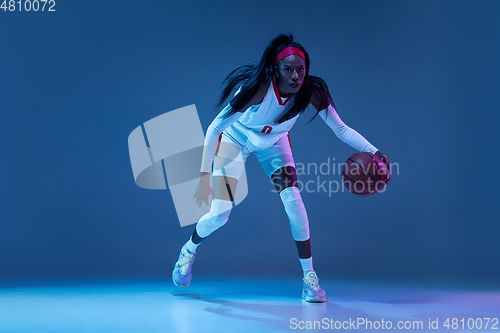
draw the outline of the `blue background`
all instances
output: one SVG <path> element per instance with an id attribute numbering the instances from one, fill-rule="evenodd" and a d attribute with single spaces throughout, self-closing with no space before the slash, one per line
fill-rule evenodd
<path id="1" fill-rule="evenodd" d="M 307 4 L 301 1 L 93 1 L 56 1 L 56 12 L 0 12 L 0 77 L 1 143 L 0 280 L 156 277 L 168 279 L 180 248 L 192 233 L 193 226 L 180 228 L 169 191 L 145 190 L 134 185 L 126 138 L 139 124 L 173 109 L 196 103 L 204 131 L 216 114 L 211 112 L 224 77 L 236 67 L 258 59 L 274 34 L 292 32 L 311 56 L 311 73 L 326 79 L 341 118 L 400 166 L 386 192 L 369 197 L 358 197 L 347 192 L 333 194 L 301 192 L 310 220 L 314 266 L 320 277 L 486 281 L 500 278 L 498 235 L 498 151 L 500 30 L 498 1 L 314 1 Z M 228 224 L 210 236 L 199 249 L 194 274 L 217 277 L 240 274 L 249 276 L 302 275 L 282 203 L 253 155 L 246 164 L 250 195 L 233 211 Z M 356 151 L 339 141 L 319 117 L 306 126 L 313 113 L 302 114 L 290 135 L 296 163 L 325 163 L 329 157 L 340 163 Z M 311 174 L 298 177 L 303 183 L 317 178 Z M 341 181 L 338 173 L 322 179 Z"/>

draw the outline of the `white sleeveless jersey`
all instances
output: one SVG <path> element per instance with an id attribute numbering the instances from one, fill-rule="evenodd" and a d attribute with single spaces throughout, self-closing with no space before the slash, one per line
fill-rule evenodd
<path id="1" fill-rule="evenodd" d="M 296 94 L 293 94 L 286 98 L 282 98 L 279 94 L 273 78 L 270 84 L 267 92 L 264 98 L 260 104 L 249 107 L 237 121 L 227 128 L 227 132 L 249 148 L 253 148 L 252 150 L 259 150 L 270 146 L 277 142 L 280 137 L 287 134 L 289 130 L 293 127 L 299 115 L 280 124 L 274 122 L 289 106 Z"/>

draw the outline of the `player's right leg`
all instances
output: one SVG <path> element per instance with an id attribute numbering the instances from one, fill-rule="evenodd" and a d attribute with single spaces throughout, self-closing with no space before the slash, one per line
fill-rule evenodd
<path id="1" fill-rule="evenodd" d="M 246 158 L 240 155 L 240 159 L 231 155 L 232 158 L 222 157 L 228 156 L 227 151 L 234 148 L 234 144 L 230 147 L 224 147 L 223 141 L 218 152 L 214 159 L 213 186 L 215 199 L 211 204 L 210 212 L 203 216 L 197 224 L 191 240 L 196 245 L 200 244 L 202 240 L 208 236 L 213 232 L 224 225 L 228 219 L 234 203 L 234 196 L 239 179 L 244 169 Z M 197 250 L 189 244 L 188 250 Z"/>
<path id="2" fill-rule="evenodd" d="M 238 158 L 234 157 L 235 144 L 219 145 L 218 153 L 214 158 L 213 186 L 215 199 L 211 204 L 210 211 L 199 220 L 192 235 L 182 248 L 178 260 L 174 266 L 172 277 L 175 285 L 186 288 L 185 287 L 189 286 L 192 276 L 191 271 L 198 245 L 208 236 L 227 222 L 233 206 L 234 196 L 239 178 L 243 171 L 247 155 Z M 232 158 L 221 157 L 227 156 Z"/>
<path id="3" fill-rule="evenodd" d="M 197 248 L 206 237 L 216 230 L 224 225 L 228 220 L 233 204 L 233 196 L 238 180 L 234 178 L 225 176 L 213 176 L 213 183 L 215 199 L 211 204 L 211 207 L 209 212 L 203 216 L 197 224 L 193 233 L 189 240 L 184 245 L 181 250 L 178 260 L 174 266 L 172 274 L 172 278 L 176 286 L 184 288 L 189 286 L 192 278 L 192 267 L 195 257 Z"/>

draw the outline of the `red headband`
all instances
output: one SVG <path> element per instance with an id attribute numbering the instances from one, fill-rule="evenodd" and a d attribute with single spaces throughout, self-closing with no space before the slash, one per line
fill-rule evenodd
<path id="1" fill-rule="evenodd" d="M 292 55 L 298 55 L 305 59 L 305 57 L 302 51 L 299 49 L 295 47 L 289 46 L 291 47 L 286 47 L 285 49 L 278 53 L 278 54 L 275 59 L 276 63 L 277 66 L 281 60 L 286 57 Z"/>

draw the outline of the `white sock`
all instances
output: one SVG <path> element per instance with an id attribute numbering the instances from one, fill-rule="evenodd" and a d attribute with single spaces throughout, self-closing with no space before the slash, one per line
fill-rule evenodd
<path id="1" fill-rule="evenodd" d="M 201 243 L 200 244 L 196 244 L 192 242 L 191 237 L 184 245 L 187 251 L 191 253 L 195 253 L 197 248 Z"/>
<path id="2" fill-rule="evenodd" d="M 312 257 L 305 259 L 299 259 L 303 270 L 303 274 L 304 276 L 310 271 L 314 271 L 313 266 Z"/>

